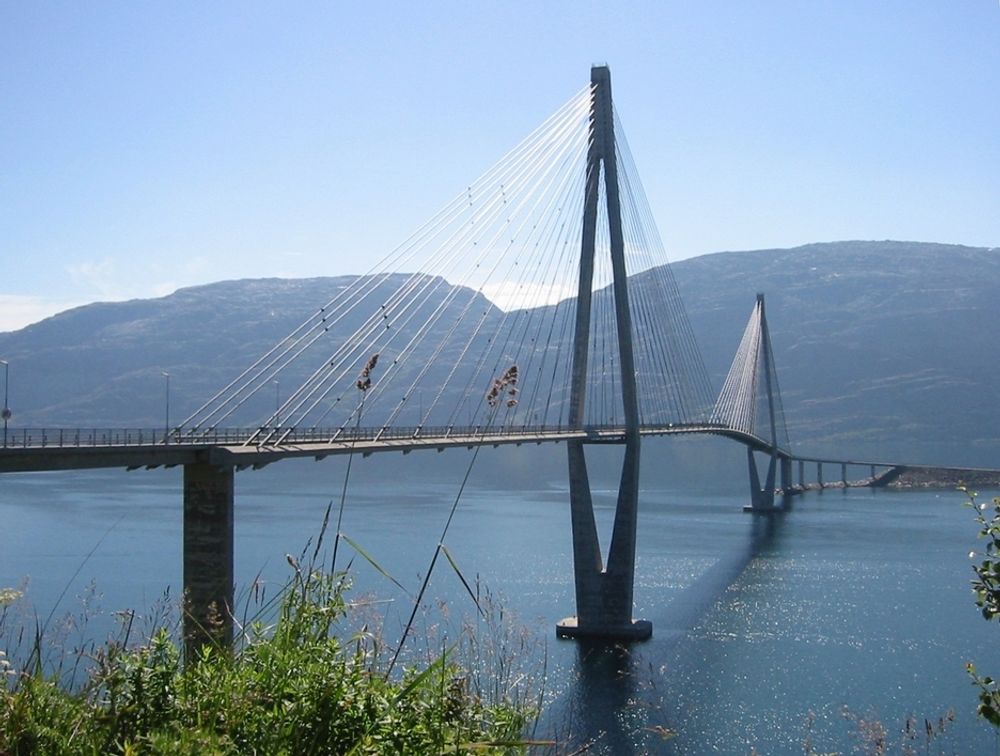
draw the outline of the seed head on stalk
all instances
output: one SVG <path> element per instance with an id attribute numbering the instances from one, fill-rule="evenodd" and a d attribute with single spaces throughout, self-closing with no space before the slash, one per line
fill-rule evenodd
<path id="1" fill-rule="evenodd" d="M 343 483 L 332 556 L 331 561 L 331 572 L 335 572 L 336 568 L 338 549 L 342 533 L 341 528 L 351 470 L 354 454 L 353 450 L 360 427 L 366 393 L 372 384 L 371 376 L 378 362 L 379 353 L 373 353 L 361 371 L 355 385 L 361 393 L 361 401 L 357 410 L 354 438 L 351 443 L 351 452 L 348 456 L 348 460 Z"/>
<path id="2" fill-rule="evenodd" d="M 371 379 L 371 375 L 377 364 L 380 353 L 374 353 L 369 359 L 362 370 L 356 383 L 357 388 L 364 393 L 370 388 L 372 383 Z"/>
<path id="3" fill-rule="evenodd" d="M 492 385 L 486 396 L 486 402 L 492 408 L 494 408 L 503 400 L 507 407 L 514 407 L 518 403 L 516 397 L 518 393 L 517 385 L 518 377 L 518 368 L 516 364 L 513 364 L 498 378 L 494 380 Z"/>

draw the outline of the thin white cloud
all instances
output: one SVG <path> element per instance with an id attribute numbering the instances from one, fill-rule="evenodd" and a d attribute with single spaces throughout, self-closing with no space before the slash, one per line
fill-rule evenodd
<path id="1" fill-rule="evenodd" d="M 506 311 L 515 309 L 530 308 L 554 304 L 576 294 L 574 286 L 568 283 L 537 284 L 533 283 L 521 283 L 510 281 L 503 281 L 491 284 L 487 284 L 482 287 L 483 294 L 498 307 Z"/>
<path id="2" fill-rule="evenodd" d="M 116 292 L 118 288 L 116 281 L 117 276 L 115 261 L 111 258 L 105 258 L 100 260 L 87 261 L 67 266 L 67 270 L 77 287 L 84 292 L 94 291 L 99 295 L 93 298 L 110 299 L 117 299 Z"/>
<path id="3" fill-rule="evenodd" d="M 180 288 L 176 283 L 169 281 L 155 284 L 151 287 L 152 297 L 163 297 L 172 294 Z"/>
<path id="4" fill-rule="evenodd" d="M 16 295 L 0 294 L 0 332 L 14 331 L 76 306 L 84 303 L 62 300 L 52 300 L 39 297 Z"/>
<path id="5" fill-rule="evenodd" d="M 79 295 L 88 302 L 100 301 L 109 302 L 140 298 L 161 297 L 171 294 L 184 284 L 172 278 L 179 273 L 182 279 L 197 280 L 199 272 L 207 267 L 205 258 L 194 258 L 179 265 L 170 266 L 156 261 L 147 265 L 142 281 L 125 275 L 130 271 L 114 258 L 106 257 L 99 260 L 91 260 L 66 266 Z"/>

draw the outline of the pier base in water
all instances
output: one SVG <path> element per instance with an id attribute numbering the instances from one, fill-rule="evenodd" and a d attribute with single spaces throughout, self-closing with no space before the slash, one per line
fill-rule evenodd
<path id="1" fill-rule="evenodd" d="M 633 620 L 629 623 L 624 625 L 600 625 L 579 627 L 578 618 L 574 616 L 563 619 L 556 626 L 556 635 L 560 638 L 606 640 L 613 641 L 643 641 L 649 639 L 652 634 L 652 623 L 647 620 Z"/>

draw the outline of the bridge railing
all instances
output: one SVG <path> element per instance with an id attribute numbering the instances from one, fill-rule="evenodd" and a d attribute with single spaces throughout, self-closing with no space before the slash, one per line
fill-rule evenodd
<path id="1" fill-rule="evenodd" d="M 20 428 L 9 430 L 4 442 L 5 448 L 12 449 L 45 448 L 124 447 L 147 446 L 170 444 L 202 445 L 243 443 L 256 429 L 216 429 L 205 435 L 192 436 L 162 429 L 136 428 Z"/>
<path id="2" fill-rule="evenodd" d="M 282 444 L 418 439 L 423 437 L 444 438 L 478 436 L 494 437 L 519 435 L 540 436 L 563 433 L 571 430 L 564 426 L 411 426 L 386 428 L 374 427 L 273 429 L 269 428 L 215 428 L 206 430 L 186 431 L 140 428 L 23 428 L 9 431 L 4 441 L 7 449 L 163 446 L 161 445 L 196 445 L 200 446 L 250 444 L 265 440 L 273 432 L 274 439 L 261 445 L 273 444 L 280 437 Z M 609 426 L 598 430 L 615 429 Z"/>
<path id="3" fill-rule="evenodd" d="M 302 444 L 417 440 L 430 438 L 437 439 L 473 438 L 478 439 L 524 437 L 542 439 L 572 432 L 569 426 L 516 425 L 468 426 L 332 427 L 284 429 L 280 428 L 215 428 L 202 430 L 174 429 L 168 432 L 163 429 L 137 428 L 26 428 L 10 429 L 4 439 L 5 449 L 140 447 L 173 445 L 194 446 L 249 445 L 268 447 L 281 439 L 280 445 Z M 723 428 L 719 423 L 703 423 L 691 426 L 669 423 L 664 425 L 642 426 L 644 431 L 668 433 L 689 430 L 709 431 Z M 587 425 L 583 430 L 589 433 L 608 435 L 624 431 L 620 425 Z"/>

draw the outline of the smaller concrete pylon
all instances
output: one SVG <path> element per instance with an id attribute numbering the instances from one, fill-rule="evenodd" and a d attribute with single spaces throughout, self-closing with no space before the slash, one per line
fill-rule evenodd
<path id="1" fill-rule="evenodd" d="M 755 512 L 767 512 L 775 510 L 776 476 L 780 453 L 776 405 L 779 399 L 769 331 L 766 314 L 764 293 L 758 293 L 748 329 L 756 321 L 759 331 L 756 352 L 752 354 L 753 361 L 752 402 L 757 404 L 757 387 L 760 383 L 758 375 L 763 377 L 763 399 L 766 403 L 768 427 L 769 459 L 766 481 L 762 488 L 752 445 L 747 447 L 749 473 L 751 489 L 751 504 L 744 510 Z M 781 483 L 784 496 L 788 496 L 791 486 L 790 460 L 781 453 Z"/>

